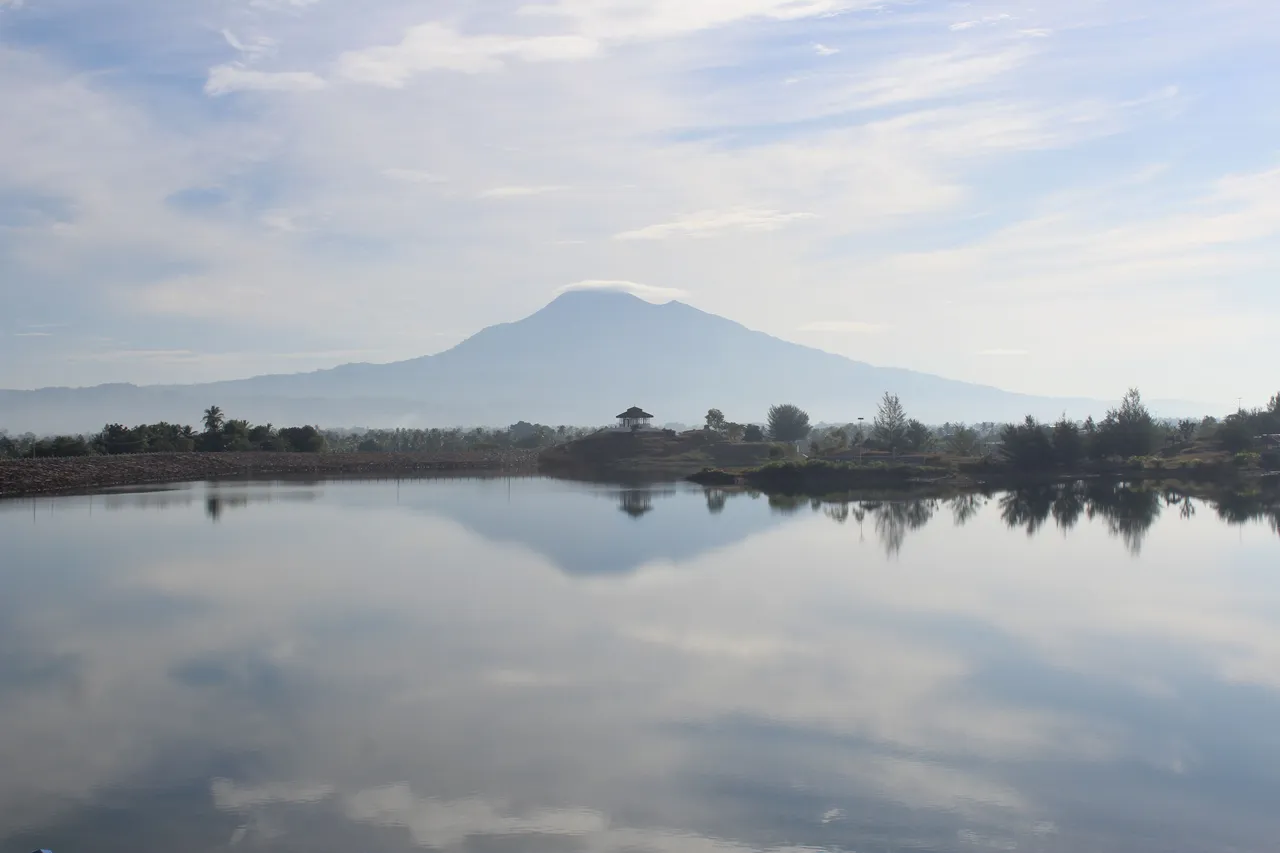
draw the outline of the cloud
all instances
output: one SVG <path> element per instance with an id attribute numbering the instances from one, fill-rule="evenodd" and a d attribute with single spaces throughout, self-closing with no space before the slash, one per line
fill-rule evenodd
<path id="1" fill-rule="evenodd" d="M 488 199 L 524 197 L 539 195 L 561 191 L 566 187 L 554 185 L 530 186 L 513 185 L 489 188 L 479 193 L 479 197 Z"/>
<path id="2" fill-rule="evenodd" d="M 752 20 L 794 21 L 865 9 L 884 8 L 883 0 L 648 0 L 644 3 L 633 0 L 557 0 L 550 3 L 531 3 L 521 8 L 522 15 L 564 18 L 580 33 L 596 39 L 624 41 L 678 36 Z"/>
<path id="3" fill-rule="evenodd" d="M 888 326 L 881 324 L 858 321 L 815 321 L 799 327 L 798 331 L 805 332 L 829 332 L 863 334 L 879 334 L 887 330 Z"/>
<path id="4" fill-rule="evenodd" d="M 600 45 L 594 40 L 575 35 L 531 37 L 465 36 L 440 23 L 428 23 L 411 28 L 398 45 L 374 47 L 343 53 L 338 60 L 338 74 L 349 80 L 391 88 L 402 88 L 413 76 L 435 70 L 446 70 L 469 74 L 490 73 L 503 70 L 506 59 L 517 59 L 527 62 L 547 62 L 580 60 L 597 55 Z"/>
<path id="5" fill-rule="evenodd" d="M 274 54 L 278 43 L 272 38 L 265 36 L 257 36 L 247 41 L 241 40 L 228 30 L 224 29 L 222 34 L 226 42 L 234 49 L 242 53 L 247 61 L 253 61 Z"/>
<path id="6" fill-rule="evenodd" d="M 409 183 L 428 184 L 447 183 L 447 178 L 434 173 L 421 170 L 392 168 L 381 171 L 383 175 L 391 179 Z"/>
<path id="7" fill-rule="evenodd" d="M 806 212 L 785 213 L 780 211 L 743 208 L 721 211 L 703 211 L 674 220 L 620 233 L 614 236 L 619 240 L 657 240 L 675 237 L 707 237 L 726 232 L 743 230 L 750 231 L 772 231 L 798 221 L 815 218 L 815 214 Z"/>
<path id="8" fill-rule="evenodd" d="M 1018 357 L 1028 355 L 1028 351 L 1024 349 L 1007 349 L 996 348 L 979 351 L 978 355 L 989 357 Z"/>
<path id="9" fill-rule="evenodd" d="M 975 20 L 968 21 L 958 22 L 950 25 L 949 29 L 953 31 L 962 31 L 971 29 L 978 26 L 980 22 Z"/>
<path id="10" fill-rule="evenodd" d="M 52 333 L 46 332 L 18 332 L 13 334 L 14 337 L 36 338 L 53 337 Z"/>
<path id="11" fill-rule="evenodd" d="M 665 302 L 686 297 L 689 293 L 682 289 L 650 285 L 629 281 L 607 280 L 586 280 L 558 287 L 552 292 L 557 295 L 573 291 L 613 291 L 629 293 L 651 302 Z"/>
<path id="12" fill-rule="evenodd" d="M 1017 45 L 1000 51 L 974 50 L 953 51 L 895 59 L 871 70 L 862 80 L 846 90 L 849 106 L 861 108 L 880 107 L 942 97 L 964 91 L 999 78 L 1025 65 L 1033 55 L 1028 45 Z"/>
<path id="13" fill-rule="evenodd" d="M 449 801 L 415 797 L 407 785 L 401 784 L 362 791 L 345 798 L 345 811 L 350 818 L 386 826 L 407 827 L 418 845 L 435 849 L 451 849 L 463 844 L 470 837 L 484 835 L 499 836 L 542 835 L 582 836 L 605 831 L 609 823 L 602 814 L 590 810 L 545 809 L 517 816 L 502 814 L 499 806 L 478 798 Z"/>
<path id="14" fill-rule="evenodd" d="M 300 804 L 316 803 L 334 795 L 334 788 L 326 785 L 308 785 L 296 783 L 273 783 L 250 786 L 241 786 L 225 778 L 217 778 L 211 782 L 211 792 L 216 808 L 227 811 L 239 811 L 258 806 L 283 803 Z"/>
<path id="15" fill-rule="evenodd" d="M 321 1 L 319 0 L 250 0 L 249 4 L 251 7 L 268 11 L 286 11 L 290 10 L 299 11 L 303 10 Z"/>
<path id="16" fill-rule="evenodd" d="M 325 88 L 326 84 L 322 78 L 311 72 L 268 72 L 253 70 L 234 65 L 221 65 L 210 69 L 204 92 L 212 97 L 239 91 L 294 92 L 316 91 Z"/>
<path id="17" fill-rule="evenodd" d="M 811 46 L 816 54 L 823 57 L 835 55 L 840 53 L 840 49 L 831 47 L 820 43 L 815 43 Z"/>

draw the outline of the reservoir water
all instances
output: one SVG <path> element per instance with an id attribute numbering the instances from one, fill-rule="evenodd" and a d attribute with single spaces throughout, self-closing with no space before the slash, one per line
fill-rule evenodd
<path id="1" fill-rule="evenodd" d="M 1280 520 L 1242 503 L 1215 504 L 1142 490 L 1038 491 L 943 500 L 817 504 L 682 487 L 621 488 L 532 479 L 194 484 L 150 491 L 0 502 L 0 851 L 175 851 L 725 853 L 752 851 L 1255 851 L 1280 849 Z"/>

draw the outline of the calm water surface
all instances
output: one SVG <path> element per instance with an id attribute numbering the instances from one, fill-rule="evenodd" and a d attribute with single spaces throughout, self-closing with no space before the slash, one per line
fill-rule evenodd
<path id="1" fill-rule="evenodd" d="M 111 851 L 605 851 L 609 853 L 737 853 L 741 851 L 1255 851 L 1280 849 L 1280 539 L 1276 518 L 1154 495 L 1002 495 L 972 500 L 814 506 L 683 488 L 628 490 L 524 479 L 186 486 L 164 491 L 0 503 L 0 850 Z"/>

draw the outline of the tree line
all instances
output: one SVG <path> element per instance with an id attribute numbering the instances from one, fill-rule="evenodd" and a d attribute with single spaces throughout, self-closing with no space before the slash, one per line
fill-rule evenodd
<path id="1" fill-rule="evenodd" d="M 38 437 L 31 433 L 15 437 L 0 433 L 0 458 L 40 458 L 186 452 L 283 452 L 306 453 L 341 452 L 450 452 L 540 448 L 579 438 L 591 430 L 564 426 L 550 426 L 522 421 L 504 429 L 431 429 L 323 430 L 315 426 L 275 428 L 272 424 L 255 425 L 246 420 L 228 418 L 219 406 L 211 406 L 202 414 L 201 429 L 164 422 L 127 427 L 120 424 L 107 424 L 97 434 Z"/>
<path id="2" fill-rule="evenodd" d="M 885 392 L 872 423 L 812 427 L 808 413 L 794 404 L 775 405 L 767 412 L 767 427 L 729 423 L 719 408 L 708 411 L 705 429 L 731 441 L 771 441 L 792 443 L 806 441 L 811 455 L 829 455 L 855 448 L 892 454 L 942 452 L 967 458 L 996 455 L 1015 467 L 1030 471 L 1073 466 L 1087 460 L 1127 459 L 1148 456 L 1163 448 L 1203 441 L 1232 454 L 1248 454 L 1275 448 L 1280 430 L 1280 392 L 1273 396 L 1265 407 L 1239 411 L 1223 418 L 1164 420 L 1156 418 L 1143 403 L 1140 391 L 1134 388 L 1099 421 L 1090 416 L 1081 422 L 1063 416 L 1055 423 L 1043 423 L 1029 415 L 1018 424 L 983 423 L 972 425 L 961 423 L 931 427 L 908 415 L 898 396 Z"/>

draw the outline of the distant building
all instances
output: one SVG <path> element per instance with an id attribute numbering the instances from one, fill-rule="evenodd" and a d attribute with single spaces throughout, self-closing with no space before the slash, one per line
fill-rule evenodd
<path id="1" fill-rule="evenodd" d="M 633 406 L 617 416 L 619 429 L 632 430 L 650 429 L 654 416 L 637 407 Z"/>

